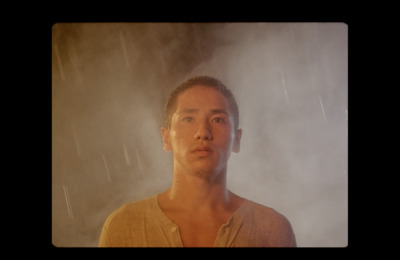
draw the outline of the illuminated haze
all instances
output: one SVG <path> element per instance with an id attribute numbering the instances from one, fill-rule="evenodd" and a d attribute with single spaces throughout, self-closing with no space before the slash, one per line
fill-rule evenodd
<path id="1" fill-rule="evenodd" d="M 169 188 L 172 182 L 172 154 L 163 152 L 160 131 L 163 121 L 164 106 L 168 95 L 177 85 L 193 75 L 209 75 L 220 79 L 231 89 L 237 99 L 240 112 L 240 123 L 243 133 L 240 153 L 231 155 L 228 171 L 228 187 L 236 194 L 278 210 L 291 221 L 299 247 L 347 246 L 347 142 L 348 138 L 347 79 L 347 25 L 340 23 L 223 23 L 211 24 L 203 23 L 109 24 L 55 24 L 52 31 L 52 242 L 57 247 L 96 246 L 104 222 L 109 213 L 123 205 L 161 192 Z"/>

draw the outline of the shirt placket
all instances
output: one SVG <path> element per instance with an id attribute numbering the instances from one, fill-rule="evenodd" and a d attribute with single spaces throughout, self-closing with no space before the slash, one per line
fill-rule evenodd
<path id="1" fill-rule="evenodd" d="M 219 230 L 215 241 L 214 243 L 214 247 L 226 247 L 229 240 L 229 236 L 231 227 L 229 223 L 222 225 Z"/>
<path id="2" fill-rule="evenodd" d="M 180 234 L 179 229 L 177 225 L 173 223 L 168 223 L 163 227 L 165 235 L 167 236 L 167 241 L 168 239 L 169 246 L 174 247 L 183 247 L 183 245 Z"/>

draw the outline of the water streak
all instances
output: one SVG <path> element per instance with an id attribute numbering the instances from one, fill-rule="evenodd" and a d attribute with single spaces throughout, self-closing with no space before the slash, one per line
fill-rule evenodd
<path id="1" fill-rule="evenodd" d="M 139 154 L 137 148 L 136 150 L 136 156 L 138 164 L 139 169 L 142 174 L 142 166 L 140 160 Z"/>
<path id="2" fill-rule="evenodd" d="M 57 65 L 58 63 L 59 70 L 61 77 L 62 80 L 65 80 L 64 71 L 61 61 L 59 50 L 57 45 L 55 43 L 54 45 L 57 61 Z"/>
<path id="3" fill-rule="evenodd" d="M 327 121 L 327 120 L 324 108 L 322 101 L 321 96 L 319 96 L 320 103 L 323 114 L 325 121 L 326 123 Z"/>
<path id="4" fill-rule="evenodd" d="M 76 151 L 79 157 L 81 157 L 82 153 L 81 155 L 81 150 L 77 135 L 75 127 L 72 123 L 71 126 L 72 124 L 73 135 Z"/>
<path id="5" fill-rule="evenodd" d="M 127 148 L 125 144 L 123 144 L 123 148 L 126 162 L 127 166 L 130 166 L 130 162 L 128 153 Z"/>
<path id="6" fill-rule="evenodd" d="M 63 184 L 63 188 L 66 201 L 68 213 L 69 214 L 69 218 L 72 220 L 74 218 L 71 205 L 70 202 L 70 200 L 68 190 L 66 186 L 64 185 Z"/>
<path id="7" fill-rule="evenodd" d="M 286 99 L 286 103 L 289 104 L 289 99 L 288 95 L 285 81 L 283 72 L 281 71 L 280 70 L 281 79 L 284 90 L 285 97 Z"/>
<path id="8" fill-rule="evenodd" d="M 125 62 L 127 67 L 129 68 L 129 60 L 126 47 L 124 38 L 123 33 L 124 32 L 120 31 L 120 39 L 121 43 L 124 56 Z"/>
<path id="9" fill-rule="evenodd" d="M 110 183 L 111 183 L 111 181 L 109 169 L 106 159 L 104 155 L 104 154 L 102 155 L 106 171 L 107 178 Z"/>

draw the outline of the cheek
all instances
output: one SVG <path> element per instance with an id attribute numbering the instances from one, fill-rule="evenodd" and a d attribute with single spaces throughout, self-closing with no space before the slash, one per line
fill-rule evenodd
<path id="1" fill-rule="evenodd" d="M 170 136 L 173 140 L 177 135 L 176 130 L 171 130 L 170 132 Z"/>
<path id="2" fill-rule="evenodd" d="M 234 137 L 234 133 L 225 129 L 226 130 L 221 130 L 215 133 L 214 138 L 214 142 L 217 143 L 221 150 L 228 151 L 228 152 L 232 149 L 233 145 Z"/>
<path id="3" fill-rule="evenodd" d="M 174 153 L 183 153 L 187 150 L 185 149 L 188 145 L 188 136 L 189 134 L 183 129 L 176 128 L 175 130 L 171 130 L 170 134 L 170 138 L 172 151 L 174 151 Z"/>

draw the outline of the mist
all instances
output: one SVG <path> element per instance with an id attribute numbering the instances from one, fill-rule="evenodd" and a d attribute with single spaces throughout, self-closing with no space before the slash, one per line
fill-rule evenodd
<path id="1" fill-rule="evenodd" d="M 299 247 L 344 247 L 348 242 L 348 50 L 348 27 L 343 23 L 77 23 L 58 23 L 52 27 L 52 243 L 58 247 L 97 247 L 102 226 L 108 215 L 124 204 L 148 197 L 168 189 L 172 182 L 172 154 L 163 151 L 160 129 L 163 125 L 164 107 L 170 92 L 184 80 L 197 75 L 209 75 L 219 79 L 232 90 L 238 102 L 240 113 L 240 127 L 243 131 L 240 153 L 232 153 L 228 169 L 228 188 L 238 195 L 275 209 L 285 215 L 291 222 Z"/>

